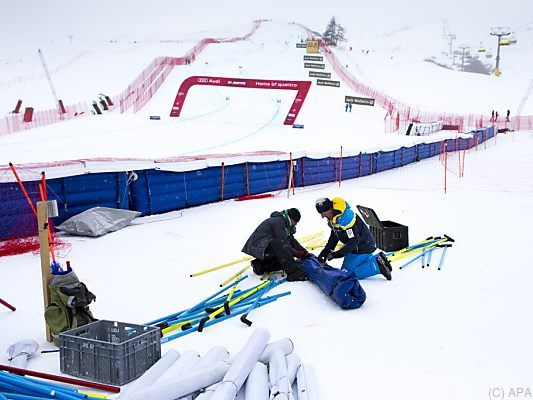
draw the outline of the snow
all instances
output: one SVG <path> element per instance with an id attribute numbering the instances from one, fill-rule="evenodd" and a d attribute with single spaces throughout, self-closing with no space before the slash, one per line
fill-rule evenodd
<path id="1" fill-rule="evenodd" d="M 531 2 L 447 2 L 447 6 L 422 2 L 386 4 L 388 12 L 379 14 L 376 5 L 334 1 L 324 11 L 316 4 L 277 1 L 254 5 L 239 0 L 230 8 L 209 0 L 204 11 L 159 0 L 154 2 L 129 1 L 127 10 L 117 2 L 94 1 L 83 11 L 73 3 L 57 0 L 48 3 L 6 4 L 7 23 L 1 27 L 0 109 L 5 116 L 20 96 L 38 109 L 53 107 L 53 98 L 36 56 L 36 48 L 42 47 L 58 94 L 67 104 L 90 100 L 99 93 L 117 94 L 157 56 L 181 56 L 203 37 L 237 37 L 249 31 L 253 18 L 269 18 L 249 41 L 208 46 L 194 64 L 175 68 L 157 94 L 140 112 L 89 117 L 0 137 L 0 165 L 111 157 L 148 160 L 188 155 L 274 151 L 317 154 L 383 149 L 413 144 L 414 138 L 384 133 L 384 111 L 377 107 L 353 107 L 352 113 L 344 113 L 344 95 L 357 95 L 342 84 L 340 89 L 313 86 L 296 121 L 306 126 L 300 131 L 282 125 L 295 93 L 208 87 L 192 88 L 179 119 L 167 117 L 179 85 L 189 75 L 204 75 L 305 80 L 308 72 L 302 68 L 303 50 L 294 48 L 304 33 L 292 20 L 321 32 L 333 13 L 346 25 L 350 42 L 335 52 L 354 76 L 409 104 L 428 110 L 468 113 L 515 112 L 531 79 L 533 32 L 527 18 L 533 12 Z M 301 359 L 315 367 L 322 399 L 483 399 L 491 388 L 531 388 L 533 348 L 529 340 L 533 334 L 531 281 L 533 275 L 527 255 L 533 211 L 533 132 L 522 131 L 503 135 L 465 153 L 465 177 L 458 178 L 458 155 L 450 155 L 447 193 L 443 193 L 443 165 L 437 158 L 360 179 L 296 189 L 294 197 L 281 191 L 271 198 L 242 202 L 229 201 L 138 219 L 126 229 L 98 238 L 62 237 L 72 245 L 65 257 L 98 299 L 91 307 L 97 318 L 142 323 L 187 307 L 212 293 L 238 266 L 190 279 L 190 273 L 242 257 L 240 249 L 255 226 L 273 211 L 297 206 L 302 214 L 298 236 L 328 230 L 314 208 L 315 198 L 341 196 L 350 203 L 373 207 L 381 219 L 409 225 L 410 244 L 432 235 L 448 234 L 456 240 L 439 272 L 435 265 L 423 269 L 416 263 L 401 271 L 395 263 L 392 282 L 376 276 L 362 281 L 368 300 L 360 310 L 342 311 L 310 282 L 285 283 L 276 292 L 290 290 L 292 294 L 250 314 L 255 326 L 267 326 L 274 340 L 290 336 Z M 0 258 L 0 297 L 17 307 L 16 313 L 0 306 L 0 351 L 19 339 L 33 338 L 46 350 L 53 346 L 45 342 L 39 259 L 35 254 Z M 501 78 L 450 71 L 421 60 L 448 49 L 448 42 L 442 38 L 442 17 L 462 41 L 477 46 L 497 23 L 517 28 L 518 45 L 503 49 Z M 225 345 L 232 354 L 238 351 L 253 329 L 233 319 L 163 345 L 161 349 L 196 350 L 202 355 L 215 345 Z M 59 374 L 57 353 L 31 358 L 28 368 Z M 533 99 L 526 100 L 522 115 L 533 114 Z M 149 115 L 161 115 L 161 121 L 149 121 Z M 20 76 L 28 78 L 23 84 L 13 83 Z M 246 285 L 259 281 L 252 275 Z"/>

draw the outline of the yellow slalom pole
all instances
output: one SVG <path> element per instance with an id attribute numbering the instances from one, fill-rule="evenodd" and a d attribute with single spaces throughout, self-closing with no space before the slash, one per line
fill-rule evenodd
<path id="1" fill-rule="evenodd" d="M 438 245 L 447 241 L 449 240 L 447 238 L 443 238 L 433 243 L 415 249 L 409 252 L 402 253 L 397 256 L 387 257 L 387 259 L 391 262 L 395 262 L 408 257 L 412 256 L 421 252 L 431 247 L 434 247 Z"/>
<path id="2" fill-rule="evenodd" d="M 392 257 L 394 257 L 400 254 L 407 253 L 405 252 L 410 252 L 417 249 L 408 249 L 407 247 L 402 249 L 401 249 L 394 252 L 388 255 L 387 258 Z M 413 246 L 419 245 L 433 241 L 438 239 L 434 237 L 430 237 L 432 238 L 425 239 L 418 242 L 412 245 Z"/>
<path id="3" fill-rule="evenodd" d="M 80 390 L 76 391 L 81 394 L 87 395 L 89 399 L 93 398 L 98 399 L 108 399 L 108 397 L 107 396 L 94 393 L 85 391 L 81 391 Z"/>
<path id="4" fill-rule="evenodd" d="M 226 285 L 232 281 L 233 280 L 238 279 L 236 278 L 247 270 L 250 266 L 250 264 L 247 265 L 236 273 L 231 276 L 220 284 L 220 287 L 222 287 Z"/>
<path id="5" fill-rule="evenodd" d="M 303 243 L 308 242 L 320 236 L 322 236 L 323 232 L 321 231 L 320 231 L 313 234 L 307 235 L 301 238 L 296 238 L 299 243 Z"/>
<path id="6" fill-rule="evenodd" d="M 252 289 L 248 292 L 232 300 L 228 305 L 230 307 L 249 297 L 264 288 L 264 287 L 270 283 L 270 279 L 258 285 L 254 288 Z M 214 311 L 206 317 L 203 319 L 207 318 L 206 322 L 215 317 L 224 311 L 224 307 L 220 307 L 220 308 Z"/>
<path id="7" fill-rule="evenodd" d="M 195 277 L 201 275 L 230 266 L 243 262 L 250 260 L 254 257 L 250 256 L 247 256 L 240 259 L 223 264 L 203 270 L 197 272 L 190 275 L 190 277 Z"/>
<path id="8" fill-rule="evenodd" d="M 238 283 L 236 283 L 232 288 L 226 300 L 228 302 L 230 302 L 233 297 L 234 294 L 238 285 Z M 241 274 L 238 274 L 235 279 L 238 280 L 241 276 Z"/>
<path id="9" fill-rule="evenodd" d="M 196 318 L 195 318 L 185 321 L 180 322 L 169 326 L 163 329 L 162 330 L 162 334 L 164 335 L 185 325 L 193 322 L 197 320 L 203 318 L 200 316 Z"/>

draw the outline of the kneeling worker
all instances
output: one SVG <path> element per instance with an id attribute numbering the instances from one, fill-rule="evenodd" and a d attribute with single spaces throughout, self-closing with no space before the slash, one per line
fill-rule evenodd
<path id="1" fill-rule="evenodd" d="M 327 218 L 328 225 L 331 229 L 329 240 L 318 256 L 319 261 L 323 262 L 338 258 L 344 258 L 342 266 L 342 269 L 352 272 L 358 279 L 366 278 L 380 273 L 388 280 L 392 279 L 390 263 L 382 252 L 376 255 L 372 254 L 376 249 L 376 245 L 375 240 L 366 224 L 357 215 L 350 207 L 348 203 L 342 198 L 334 198 L 331 200 L 327 198 L 322 198 L 317 200 L 315 205 L 317 210 L 323 218 Z M 339 250 L 333 251 L 340 240 L 344 245 Z"/>
<path id="2" fill-rule="evenodd" d="M 295 257 L 302 259 L 309 257 L 309 253 L 306 250 L 293 236 L 296 231 L 296 224 L 300 221 L 301 215 L 297 208 L 293 208 L 280 212 L 274 212 L 256 228 L 247 241 L 241 251 L 256 258 L 251 263 L 255 274 L 261 275 L 267 272 L 272 272 L 282 270 L 286 272 L 287 276 L 287 281 L 302 281 L 306 280 L 306 276 L 300 265 L 294 258 Z"/>

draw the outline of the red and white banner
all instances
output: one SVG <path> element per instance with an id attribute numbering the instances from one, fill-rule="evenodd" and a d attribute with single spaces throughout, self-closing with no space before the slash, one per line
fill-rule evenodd
<path id="1" fill-rule="evenodd" d="M 195 85 L 222 86 L 241 88 L 258 89 L 295 90 L 297 90 L 297 94 L 285 119 L 284 125 L 293 125 L 304 102 L 311 85 L 310 81 L 265 80 L 261 79 L 251 79 L 203 76 L 191 76 L 182 83 L 176 96 L 170 115 L 172 117 L 179 117 L 181 112 L 188 92 L 191 87 Z"/>

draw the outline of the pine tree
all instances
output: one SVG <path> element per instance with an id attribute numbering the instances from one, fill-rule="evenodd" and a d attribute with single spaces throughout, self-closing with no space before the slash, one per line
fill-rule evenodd
<path id="1" fill-rule="evenodd" d="M 323 33 L 322 37 L 325 43 L 330 46 L 337 46 L 337 44 L 346 40 L 344 27 L 337 23 L 335 17 L 332 17 L 329 22 L 324 33 Z"/>
<path id="2" fill-rule="evenodd" d="M 322 36 L 324 41 L 327 45 L 336 45 L 335 39 L 336 29 L 336 22 L 335 17 L 332 17 L 327 26 L 325 31 Z"/>
<path id="3" fill-rule="evenodd" d="M 338 43 L 342 42 L 346 41 L 345 34 L 345 28 L 338 24 L 336 26 L 335 41 L 335 45 L 340 44 Z"/>

